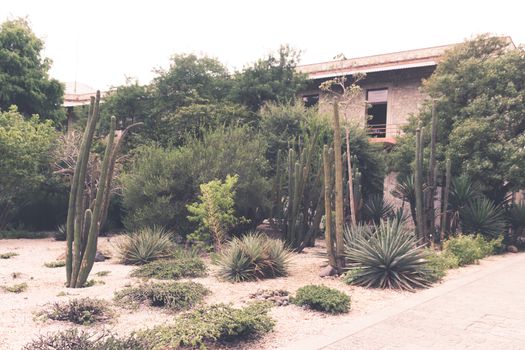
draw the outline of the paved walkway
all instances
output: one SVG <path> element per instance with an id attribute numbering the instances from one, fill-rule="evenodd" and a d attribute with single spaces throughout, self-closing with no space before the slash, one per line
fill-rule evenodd
<path id="1" fill-rule="evenodd" d="M 390 307 L 364 316 L 339 326 L 328 334 L 296 343 L 285 348 L 291 350 L 323 349 L 327 350 L 360 349 L 412 349 L 506 349 L 525 349 L 525 253 L 509 254 L 504 258 L 476 272 L 452 279 L 434 288 L 420 292 Z"/>

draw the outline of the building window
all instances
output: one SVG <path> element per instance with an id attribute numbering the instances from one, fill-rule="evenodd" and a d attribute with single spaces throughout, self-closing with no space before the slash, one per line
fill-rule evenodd
<path id="1" fill-rule="evenodd" d="M 319 101 L 319 94 L 316 94 L 312 95 L 304 95 L 302 98 L 305 107 L 312 107 L 318 105 Z"/>
<path id="2" fill-rule="evenodd" d="M 388 89 L 375 89 L 371 90 L 367 90 L 367 101 L 368 105 L 367 114 L 367 124 L 370 137 L 386 137 L 387 115 L 387 105 Z"/>

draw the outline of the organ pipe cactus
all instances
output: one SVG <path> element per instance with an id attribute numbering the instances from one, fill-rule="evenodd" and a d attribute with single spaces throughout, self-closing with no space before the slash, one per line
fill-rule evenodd
<path id="1" fill-rule="evenodd" d="M 82 287 L 85 283 L 93 266 L 97 248 L 97 242 L 100 229 L 101 219 L 105 214 L 103 210 L 104 199 L 110 189 L 111 181 L 108 181 L 109 171 L 114 165 L 109 162 L 115 162 L 115 157 L 111 157 L 114 144 L 116 117 L 111 117 L 111 125 L 101 170 L 99 185 L 94 203 L 87 203 L 85 187 L 86 171 L 88 161 L 93 140 L 94 131 L 100 115 L 100 92 L 97 91 L 96 98 L 92 98 L 86 127 L 83 137 L 71 185 L 68 208 L 68 213 L 66 225 L 67 233 L 66 263 L 67 287 L 74 288 Z"/>
<path id="2" fill-rule="evenodd" d="M 416 206 L 416 233 L 419 239 L 423 239 L 425 235 L 425 223 L 423 207 L 424 207 L 423 186 L 423 165 L 422 167 L 423 161 L 422 157 L 423 153 L 422 150 L 421 133 L 422 133 L 420 124 L 416 130 L 415 164 L 414 175 Z"/>

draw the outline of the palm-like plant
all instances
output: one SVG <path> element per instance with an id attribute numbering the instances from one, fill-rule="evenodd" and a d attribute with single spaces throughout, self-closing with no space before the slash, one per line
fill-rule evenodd
<path id="1" fill-rule="evenodd" d="M 370 196 L 366 201 L 363 209 L 363 214 L 366 221 L 371 222 L 378 225 L 380 221 L 392 215 L 394 209 L 394 205 L 384 200 L 384 198 L 382 194 Z"/>
<path id="2" fill-rule="evenodd" d="M 398 181 L 395 188 L 390 192 L 394 197 L 400 199 L 404 202 L 408 202 L 410 209 L 410 213 L 414 222 L 416 222 L 416 217 L 415 206 L 416 202 L 415 197 L 415 192 L 414 177 L 411 175 L 403 178 Z"/>
<path id="3" fill-rule="evenodd" d="M 350 267 L 348 274 L 347 283 L 368 287 L 389 288 L 409 290 L 430 286 L 430 272 L 427 266 L 424 249 L 419 245 L 415 235 L 396 220 L 382 221 L 374 227 L 374 231 L 368 238 L 363 235 L 354 237 L 354 242 L 346 246 L 346 257 Z"/>
<path id="4" fill-rule="evenodd" d="M 494 238 L 503 233 L 505 229 L 505 223 L 503 210 L 488 199 L 483 197 L 473 200 L 459 211 L 459 217 L 463 233 L 477 233 Z"/>
<path id="5" fill-rule="evenodd" d="M 506 218 L 511 228 L 513 236 L 519 236 L 524 232 L 525 226 L 525 203 L 520 203 L 518 204 L 513 204 L 509 206 L 506 211 Z"/>
<path id="6" fill-rule="evenodd" d="M 449 197 L 448 210 L 451 214 L 451 228 L 454 233 L 459 223 L 459 214 L 460 210 L 468 205 L 472 201 L 481 198 L 483 195 L 481 191 L 481 188 L 478 183 L 473 181 L 467 175 L 460 175 L 462 176 L 452 178 Z"/>

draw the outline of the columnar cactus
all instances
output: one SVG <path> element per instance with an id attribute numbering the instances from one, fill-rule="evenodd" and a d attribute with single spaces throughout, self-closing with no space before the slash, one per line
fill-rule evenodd
<path id="1" fill-rule="evenodd" d="M 325 241 L 327 249 L 327 253 L 329 261 L 330 266 L 335 268 L 336 264 L 336 258 L 334 250 L 334 244 L 332 234 L 332 199 L 331 201 L 333 184 L 332 177 L 333 149 L 329 149 L 327 145 L 324 145 L 323 152 L 324 185 L 324 192 L 325 214 Z"/>
<path id="2" fill-rule="evenodd" d="M 416 138 L 415 159 L 414 174 L 416 205 L 416 234 L 419 239 L 424 239 L 425 235 L 425 223 L 424 214 L 423 207 L 424 209 L 423 182 L 423 157 L 421 137 L 421 132 L 422 134 L 420 124 L 416 130 Z"/>
<path id="3" fill-rule="evenodd" d="M 339 111 L 339 106 L 337 101 L 334 101 L 333 106 L 333 119 L 334 141 L 334 154 L 335 176 L 335 218 L 336 258 L 337 265 L 336 267 L 339 273 L 341 273 L 345 265 L 344 250 L 344 246 L 343 242 L 344 236 L 343 228 L 344 222 L 344 210 L 343 187 L 343 165 L 341 147 L 341 135 Z"/>
<path id="4" fill-rule="evenodd" d="M 111 156 L 114 145 L 116 118 L 111 116 L 111 126 L 102 165 L 98 188 L 95 200 L 91 208 L 85 208 L 91 204 L 86 201 L 85 181 L 87 165 L 96 125 L 100 115 L 99 105 L 100 101 L 100 92 L 97 91 L 96 98 L 92 98 L 86 127 L 82 141 L 71 185 L 68 208 L 68 213 L 66 225 L 67 233 L 66 268 L 67 280 L 67 287 L 74 288 L 82 287 L 85 283 L 93 266 L 97 248 L 97 241 L 100 230 L 101 219 L 104 215 L 103 210 L 104 199 L 110 189 L 111 181 L 108 181 L 109 171 L 114 165 L 109 163 L 116 160 Z"/>

